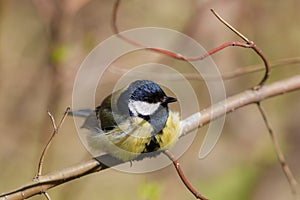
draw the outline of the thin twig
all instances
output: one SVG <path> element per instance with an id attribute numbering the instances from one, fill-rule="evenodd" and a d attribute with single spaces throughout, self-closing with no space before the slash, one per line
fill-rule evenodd
<path id="1" fill-rule="evenodd" d="M 231 30 L 237 35 L 245 41 L 245 42 L 250 43 L 250 40 L 236 29 L 225 20 L 216 12 L 215 11 L 214 9 L 211 9 L 211 11 L 219 20 L 220 21 Z"/>
<path id="2" fill-rule="evenodd" d="M 145 46 L 135 41 L 128 38 L 121 34 L 119 34 L 119 30 L 117 24 L 117 19 L 118 11 L 121 0 L 116 0 L 116 1 L 113 8 L 112 17 L 112 28 L 114 33 L 119 37 L 130 44 L 131 44 L 138 47 L 145 48 Z"/>
<path id="3" fill-rule="evenodd" d="M 220 75 L 223 80 L 230 80 L 234 78 L 238 78 L 242 76 L 261 71 L 265 69 L 264 64 L 253 64 L 255 65 L 251 65 L 240 67 L 234 70 L 229 72 L 225 72 Z M 288 58 L 275 60 L 270 63 L 271 69 L 283 66 L 294 65 L 300 64 L 300 57 L 291 57 L 293 58 Z M 157 74 L 156 72 L 155 76 L 159 79 L 159 77 L 172 81 L 176 81 L 179 79 L 178 75 L 170 73 Z M 126 69 L 123 69 L 116 66 L 111 66 L 108 70 L 113 73 L 120 74 L 124 74 L 128 72 L 130 70 Z M 194 73 L 182 73 L 187 79 L 192 80 L 204 81 L 204 79 L 198 75 Z M 216 75 L 205 75 L 205 80 L 219 80 L 220 76 Z M 130 74 L 127 75 L 130 76 Z"/>
<path id="4" fill-rule="evenodd" d="M 163 153 L 171 160 L 179 176 L 184 184 L 191 193 L 198 199 L 205 200 L 209 200 L 201 194 L 193 187 L 185 176 L 181 168 L 179 163 L 172 153 L 168 150 L 165 150 Z"/>
<path id="5" fill-rule="evenodd" d="M 70 107 L 67 107 L 57 127 L 55 120 L 53 116 L 49 111 L 47 112 L 50 118 L 53 128 L 53 132 L 48 142 L 44 148 L 39 161 L 38 166 L 38 172 L 35 178 L 36 179 L 37 179 L 42 175 L 43 165 L 45 157 L 46 154 L 49 148 L 50 147 L 53 140 L 53 139 L 58 132 L 65 119 L 67 115 L 70 110 Z"/>
<path id="6" fill-rule="evenodd" d="M 268 79 L 270 75 L 270 65 L 266 57 L 261 50 L 257 47 L 253 41 L 251 41 L 226 21 L 216 12 L 212 9 L 211 10 L 212 12 L 217 18 L 220 21 L 227 27 L 231 30 L 238 36 L 243 39 L 246 43 L 235 41 L 237 42 L 228 42 L 221 45 L 209 51 L 203 55 L 194 57 L 187 57 L 178 53 L 167 50 L 154 47 L 149 47 L 142 44 L 134 40 L 128 38 L 120 33 L 117 24 L 117 19 L 118 11 L 120 4 L 121 0 L 116 0 L 113 10 L 112 15 L 112 28 L 115 34 L 125 41 L 138 47 L 162 54 L 176 59 L 188 61 L 193 61 L 202 60 L 209 56 L 210 56 L 220 51 L 225 48 L 232 46 L 236 46 L 253 49 L 260 57 L 263 61 L 265 66 L 265 73 L 263 77 L 259 83 L 255 86 L 252 88 L 256 90 L 263 86 Z"/>
<path id="7" fill-rule="evenodd" d="M 260 103 L 261 102 L 257 102 L 257 105 L 265 124 L 267 128 L 273 143 L 278 159 L 281 165 L 283 171 L 290 185 L 291 190 L 293 195 L 297 196 L 297 182 L 295 179 L 293 174 L 290 169 L 288 163 L 287 165 L 285 157 L 281 149 L 277 138 L 268 120 L 265 112 L 263 108 Z"/>
<path id="8" fill-rule="evenodd" d="M 243 67 L 241 67 L 233 71 L 225 73 L 222 74 L 222 78 L 225 80 L 227 80 L 245 75 L 256 72 L 261 71 L 265 69 L 264 65 L 260 64 L 254 64 L 256 65 L 251 65 Z M 291 57 L 293 58 L 288 58 L 275 60 L 270 63 L 270 66 L 272 69 L 275 68 L 282 66 L 293 65 L 299 64 L 300 62 L 300 57 Z"/>
<path id="9" fill-rule="evenodd" d="M 256 90 L 260 88 L 261 88 L 268 79 L 270 75 L 270 72 L 271 68 L 269 63 L 266 57 L 261 50 L 257 47 L 253 41 L 251 41 L 241 33 L 238 31 L 226 21 L 216 12 L 212 9 L 211 8 L 211 12 L 227 27 L 231 30 L 237 35 L 245 41 L 249 46 L 251 48 L 260 56 L 264 63 L 265 67 L 265 73 L 259 84 L 252 88 Z"/>
<path id="10" fill-rule="evenodd" d="M 116 1 L 113 8 L 112 17 L 112 28 L 114 33 L 119 37 L 125 41 L 133 45 L 142 48 L 140 49 L 145 49 L 162 54 L 176 59 L 188 61 L 193 61 L 202 60 L 209 56 L 210 56 L 227 47 L 232 46 L 238 46 L 248 48 L 252 48 L 251 45 L 239 42 L 228 42 L 217 47 L 209 51 L 203 55 L 192 57 L 187 57 L 178 53 L 167 50 L 154 47 L 152 47 L 146 46 L 121 34 L 120 33 L 117 24 L 117 18 L 121 0 L 116 0 Z"/>
<path id="11" fill-rule="evenodd" d="M 46 192 L 43 192 L 43 193 L 47 200 L 51 200 L 51 199 L 50 195 Z"/>

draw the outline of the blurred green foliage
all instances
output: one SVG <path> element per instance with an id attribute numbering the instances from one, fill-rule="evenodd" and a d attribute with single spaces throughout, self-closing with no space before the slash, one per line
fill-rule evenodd
<path id="1" fill-rule="evenodd" d="M 148 183 L 144 182 L 146 183 L 141 183 L 138 188 L 138 198 L 142 200 L 158 200 L 161 195 L 161 189 L 160 191 L 161 185 L 157 183 Z"/>
<path id="2" fill-rule="evenodd" d="M 68 54 L 69 48 L 67 46 L 63 45 L 58 45 L 60 46 L 55 46 L 52 51 L 51 56 L 51 61 L 56 64 L 62 64 L 66 59 Z"/>
<path id="3" fill-rule="evenodd" d="M 260 174 L 258 167 L 246 165 L 241 165 L 226 171 L 225 173 L 213 179 L 208 181 L 204 184 L 203 183 L 200 185 L 204 185 L 203 189 L 205 192 L 205 194 L 209 194 L 209 199 L 220 199 L 243 200 L 247 200 L 252 199 L 251 195 L 254 189 L 255 189 L 255 185 Z"/>

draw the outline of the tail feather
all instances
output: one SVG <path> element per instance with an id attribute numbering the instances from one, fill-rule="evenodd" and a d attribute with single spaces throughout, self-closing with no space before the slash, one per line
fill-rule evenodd
<path id="1" fill-rule="evenodd" d="M 86 118 L 87 117 L 94 111 L 90 109 L 84 109 L 80 110 L 71 111 L 67 114 L 70 115 L 75 116 L 82 117 Z"/>
<path id="2" fill-rule="evenodd" d="M 73 116 L 85 118 L 84 122 L 81 127 L 82 128 L 88 129 L 95 132 L 99 132 L 100 128 L 100 123 L 97 119 L 95 111 L 90 109 L 83 109 L 81 110 L 77 110 L 69 112 L 68 114 Z"/>

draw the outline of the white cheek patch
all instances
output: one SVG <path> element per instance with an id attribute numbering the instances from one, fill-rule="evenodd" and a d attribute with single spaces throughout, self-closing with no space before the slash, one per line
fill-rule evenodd
<path id="1" fill-rule="evenodd" d="M 149 103 L 141 101 L 138 101 L 130 100 L 128 106 L 131 112 L 136 116 L 139 114 L 144 115 L 144 116 L 151 115 L 155 112 L 156 112 L 160 105 L 160 103 Z"/>

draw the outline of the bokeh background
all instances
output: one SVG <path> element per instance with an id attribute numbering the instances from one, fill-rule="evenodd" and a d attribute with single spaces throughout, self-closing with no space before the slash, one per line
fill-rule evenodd
<path id="1" fill-rule="evenodd" d="M 0 193 L 13 189 L 32 179 L 36 173 L 39 157 L 43 147 L 51 135 L 52 129 L 47 110 L 51 112 L 58 121 L 66 107 L 72 105 L 72 90 L 76 73 L 84 59 L 95 46 L 113 34 L 111 27 L 111 17 L 114 1 L 110 0 L 0 0 L 0 176 Z M 118 22 L 120 30 L 149 26 L 170 28 L 184 33 L 195 39 L 208 50 L 225 42 L 240 39 L 226 28 L 210 13 L 209 9 L 213 8 L 261 48 L 271 62 L 281 59 L 293 58 L 300 56 L 300 15 L 299 10 L 300 2 L 296 0 L 280 1 L 194 0 L 155 0 L 149 1 L 132 0 L 122 2 L 120 9 Z M 221 138 L 210 155 L 201 161 L 197 156 L 207 127 L 200 129 L 191 147 L 179 160 L 189 180 L 197 189 L 211 199 L 253 200 L 272 199 L 292 199 L 288 183 L 282 172 L 274 151 L 270 138 L 257 109 L 253 104 L 228 114 Z M 54 199 L 193 199 L 195 198 L 187 191 L 178 177 L 172 165 L 161 170 L 145 174 L 127 174 L 112 169 L 84 177 L 50 190 L 49 194 Z M 299 91 L 266 100 L 262 103 L 284 150 L 288 162 L 298 181 L 300 180 L 300 128 L 299 124 L 300 100 Z M 67 118 L 46 157 L 44 173 L 60 169 L 90 159 L 90 155 L 82 145 L 77 134 L 72 118 Z M 213 56 L 215 62 L 223 73 L 245 66 L 261 63 L 257 55 L 249 49 L 235 48 L 231 47 Z M 121 69 L 140 63 L 159 62 L 181 68 L 184 63 L 149 52 L 138 52 L 113 64 Z M 249 88 L 257 83 L 262 76 L 260 72 L 225 81 L 227 95 L 231 95 Z M 269 82 L 300 74 L 299 64 L 281 66 L 273 70 Z M 209 106 L 208 96 L 204 83 L 198 80 L 191 80 L 199 97 L 200 108 Z M 96 101 L 100 102 L 111 90 L 119 75 L 107 76 L 106 87 L 100 88 Z M 46 199 L 42 195 L 31 199 Z"/>

